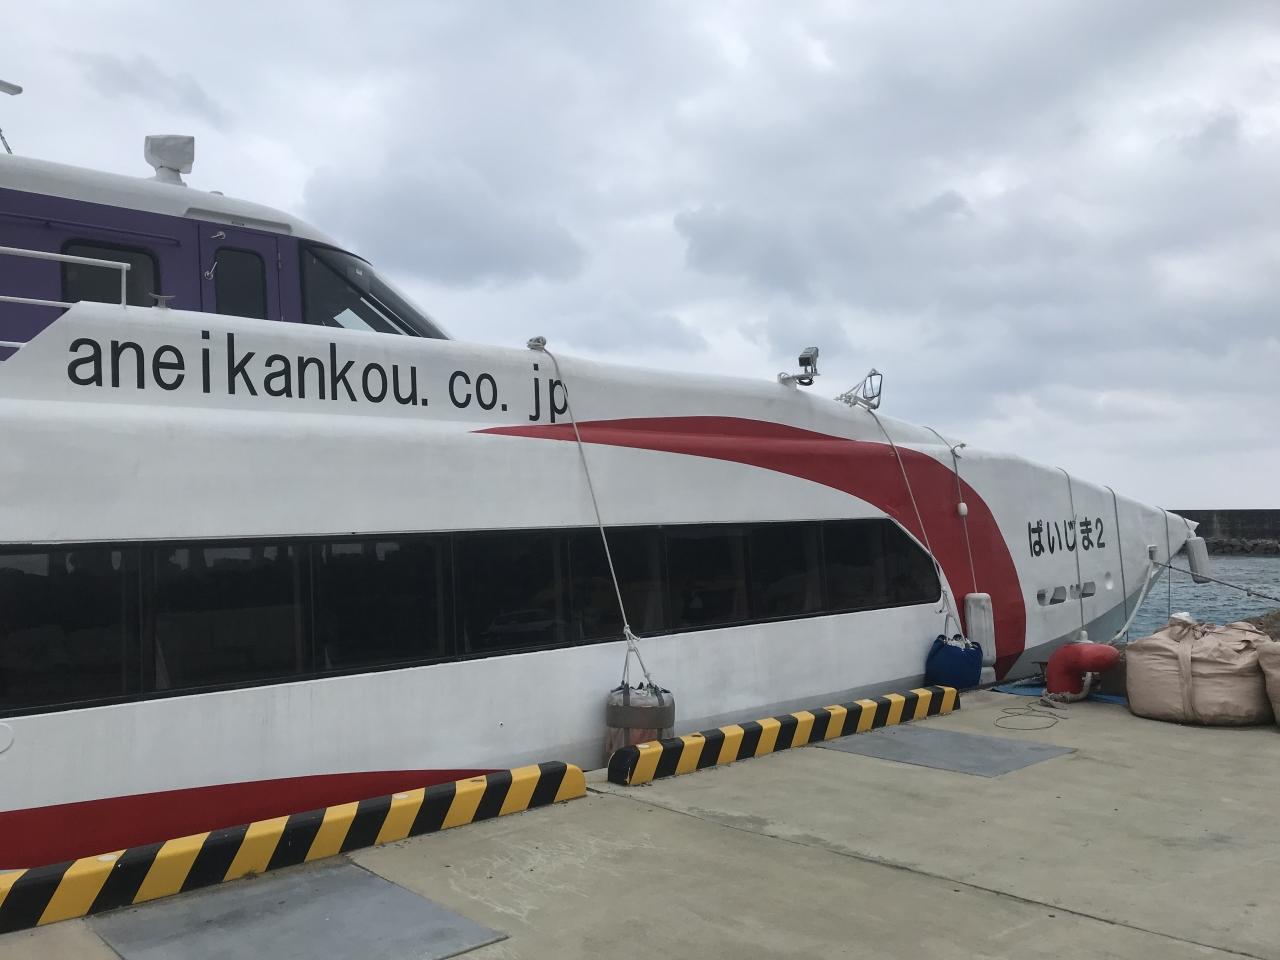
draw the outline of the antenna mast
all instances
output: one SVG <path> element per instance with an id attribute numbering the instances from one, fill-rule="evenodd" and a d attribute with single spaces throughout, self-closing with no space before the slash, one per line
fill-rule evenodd
<path id="1" fill-rule="evenodd" d="M 21 94 L 24 89 L 19 85 L 0 80 L 0 92 L 14 96 Z M 8 142 L 3 135 L 3 130 L 0 128 L 0 144 L 2 144 L 7 154 L 12 155 L 13 152 Z"/>

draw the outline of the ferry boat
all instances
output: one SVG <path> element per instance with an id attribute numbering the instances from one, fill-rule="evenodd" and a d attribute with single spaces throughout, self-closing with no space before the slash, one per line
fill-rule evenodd
<path id="1" fill-rule="evenodd" d="M 1082 633 L 1104 641 L 1124 626 L 1158 562 L 1170 560 L 1193 532 L 1187 521 L 1056 469 L 973 447 L 877 413 L 878 389 L 829 400 L 812 387 L 815 362 L 775 381 L 642 370 L 560 356 L 537 341 L 505 348 L 454 340 L 368 262 L 290 214 L 185 185 L 194 150 L 189 138 L 148 138 L 154 178 L 131 177 L 0 155 L 0 805 L 0 869 L 34 866 L 547 759 L 600 765 L 606 693 L 617 684 L 628 645 L 599 528 L 603 525 L 629 620 L 654 678 L 676 691 L 680 732 L 919 684 L 929 646 L 953 612 L 990 646 L 993 676 L 1017 675 Z"/>

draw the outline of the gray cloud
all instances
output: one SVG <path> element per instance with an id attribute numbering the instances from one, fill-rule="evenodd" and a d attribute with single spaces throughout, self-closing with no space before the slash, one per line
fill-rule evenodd
<path id="1" fill-rule="evenodd" d="M 579 273 L 587 257 L 584 249 L 551 211 L 534 209 L 520 196 L 503 196 L 476 171 L 457 164 L 417 162 L 405 155 L 402 163 L 355 176 L 329 168 L 319 172 L 306 184 L 306 206 L 309 216 L 357 242 L 361 250 L 392 268 L 446 284 L 463 286 L 486 282 L 508 283 L 535 278 L 565 282 Z"/>
<path id="2" fill-rule="evenodd" d="M 73 56 L 83 72 L 84 79 L 101 97 L 130 99 L 201 119 L 216 129 L 224 129 L 231 125 L 229 114 L 202 86 L 193 76 L 184 72 L 171 72 L 161 68 L 150 56 L 143 54 L 126 57 L 104 52 L 82 52 Z"/>
<path id="3" fill-rule="evenodd" d="M 962 194 L 953 189 L 945 189 L 920 205 L 906 211 L 904 215 L 905 224 L 919 228 L 926 228 L 939 225 L 951 220 L 965 219 L 974 215 L 972 207 Z"/>
<path id="4" fill-rule="evenodd" d="M 51 0 L 49 21 L 24 17 L 9 48 L 13 77 L 65 104 L 62 126 L 21 122 L 33 96 L 6 105 L 25 150 L 55 159 L 136 169 L 137 103 L 226 125 L 234 114 L 235 134 L 204 135 L 193 182 L 299 211 L 401 280 L 457 337 L 518 345 L 536 333 L 573 350 L 626 362 L 772 377 L 812 342 L 823 348 L 821 392 L 836 394 L 873 365 L 886 372 L 886 410 L 969 440 L 1053 462 L 1150 500 L 1182 500 L 1209 484 L 1217 506 L 1275 500 L 1262 468 L 1280 468 L 1280 442 L 1254 427 L 1279 409 L 1280 219 L 1280 6 L 1268 2 L 993 0 L 905 7 L 851 1 L 787 9 L 763 2 L 694 7 L 672 1 L 640 5 L 396 2 L 302 17 L 292 0 L 266 6 L 229 0 L 192 30 L 193 14 L 177 5 L 102 10 Z M 89 82 L 112 95 L 76 109 L 83 98 L 38 51 L 70 42 L 83 51 Z M 190 37 L 179 51 L 141 44 L 135 25 L 144 10 L 152 34 Z M 1236 451 L 1260 470 L 1230 470 L 1208 455 Z"/>
<path id="5" fill-rule="evenodd" d="M 1242 134 L 1241 118 L 1234 112 L 1228 110 L 1215 113 L 1209 117 L 1196 132 L 1183 138 L 1183 146 L 1192 156 L 1209 154 L 1217 150 L 1233 148 L 1238 145 Z"/>
<path id="6" fill-rule="evenodd" d="M 616 355 L 636 351 L 667 351 L 700 354 L 708 348 L 708 342 L 698 331 L 683 322 L 674 314 L 649 312 L 633 301 L 620 297 L 607 297 L 601 302 L 593 299 L 582 311 L 555 317 L 556 325 L 576 348 Z"/>
<path id="7" fill-rule="evenodd" d="M 742 277 L 767 288 L 783 291 L 801 298 L 808 296 L 807 257 L 803 238 L 792 236 L 790 226 L 783 220 L 757 216 L 734 209 L 705 206 L 675 215 L 674 228 L 686 241 L 686 258 L 690 267 L 706 273 Z"/>

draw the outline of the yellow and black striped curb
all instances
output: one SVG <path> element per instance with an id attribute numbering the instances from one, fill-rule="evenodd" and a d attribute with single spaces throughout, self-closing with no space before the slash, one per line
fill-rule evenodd
<path id="1" fill-rule="evenodd" d="M 580 767 L 559 762 L 549 762 L 301 813 L 31 869 L 0 873 L 0 933 L 98 913 L 345 852 L 585 796 L 585 779 Z"/>
<path id="2" fill-rule="evenodd" d="M 608 781 L 621 785 L 636 785 L 668 777 L 855 733 L 952 712 L 959 707 L 958 693 L 954 687 L 933 686 L 896 694 L 788 714 L 622 748 L 614 752 L 608 764 Z"/>

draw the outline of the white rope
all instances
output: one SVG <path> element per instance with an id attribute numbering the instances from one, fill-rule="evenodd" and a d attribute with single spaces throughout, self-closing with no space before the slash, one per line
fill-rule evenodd
<path id="1" fill-rule="evenodd" d="M 1040 701 L 1043 705 L 1057 709 L 1066 709 L 1065 704 L 1087 700 L 1090 695 L 1096 673 L 1085 671 L 1082 686 L 1080 693 L 1058 692 L 1051 693 L 1047 691 L 1041 696 Z"/>
<path id="2" fill-rule="evenodd" d="M 1129 617 L 1127 586 L 1124 561 L 1123 547 L 1124 543 L 1121 528 L 1118 509 L 1118 498 L 1113 489 L 1108 486 L 1106 488 L 1111 493 L 1113 502 L 1113 513 L 1115 520 L 1115 530 L 1114 535 L 1117 545 L 1119 557 L 1119 567 L 1122 584 L 1122 599 L 1125 607 L 1126 623 L 1130 622 Z"/>
<path id="3" fill-rule="evenodd" d="M 1114 645 L 1126 634 L 1139 612 L 1150 588 L 1159 577 L 1162 567 L 1165 571 L 1182 573 L 1192 576 L 1199 576 L 1212 582 L 1243 592 L 1248 595 L 1280 603 L 1280 598 L 1254 589 L 1202 574 L 1195 575 L 1190 571 L 1153 559 L 1149 562 L 1147 578 L 1131 613 L 1123 626 L 1108 643 Z M 1171 582 L 1171 576 L 1166 579 Z"/>
<path id="4" fill-rule="evenodd" d="M 1077 575 L 1076 586 L 1082 635 L 1086 634 L 1086 622 L 1083 601 L 1084 597 L 1082 586 L 1083 581 L 1080 557 L 1081 549 L 1073 549 Z M 1073 486 L 1070 475 L 1064 468 L 1057 468 L 1063 473 L 1067 480 L 1070 507 L 1072 515 L 1071 525 L 1075 526 L 1078 522 L 1074 504 Z M 1079 536 L 1079 532 L 1077 527 L 1077 539 Z"/>
<path id="5" fill-rule="evenodd" d="M 1161 508 L 1164 515 L 1164 519 L 1166 538 L 1166 561 L 1172 561 L 1171 537 L 1169 526 L 1169 512 Z M 1172 582 L 1171 577 L 1167 579 L 1167 614 L 1168 618 L 1172 619 L 1172 599 L 1171 595 L 1172 587 Z"/>
<path id="6" fill-rule="evenodd" d="M 630 658 L 634 656 L 639 665 L 647 686 L 657 689 L 639 651 L 637 637 L 630 627 L 612 556 L 606 531 L 585 452 L 585 448 L 572 407 L 569 391 L 562 374 L 556 357 L 546 346 L 546 338 L 536 337 L 527 342 L 529 349 L 543 353 L 552 360 L 556 376 L 564 392 L 566 410 L 572 426 L 594 513 L 601 539 L 623 627 L 623 635 L 627 648 L 622 677 L 622 686 L 628 686 Z"/>
<path id="7" fill-rule="evenodd" d="M 949 591 L 945 585 L 946 581 L 941 566 L 932 549 L 926 528 L 901 455 L 896 444 L 874 411 L 867 407 L 867 411 L 873 418 L 891 447 L 898 463 L 928 554 L 938 576 L 944 608 L 947 619 L 944 623 L 944 632 L 948 621 L 954 621 L 959 628 L 961 623 L 955 611 L 954 604 Z"/>
<path id="8" fill-rule="evenodd" d="M 1130 627 L 1140 611 L 1150 588 L 1159 576 L 1159 571 L 1157 567 L 1158 561 L 1151 560 L 1149 564 L 1144 584 L 1135 603 L 1132 611 L 1119 631 L 1108 642 L 1114 646 L 1121 638 L 1126 636 Z"/>
<path id="9" fill-rule="evenodd" d="M 978 592 L 976 572 L 967 520 L 967 507 L 963 493 L 957 450 L 966 444 L 960 443 L 952 445 L 947 442 L 938 431 L 931 427 L 926 427 L 949 449 L 953 463 L 953 472 L 956 480 L 957 502 L 957 512 L 963 503 L 966 507 L 964 512 L 960 514 L 974 593 Z"/>
<path id="10" fill-rule="evenodd" d="M 1275 596 L 1240 585 L 1189 570 L 1173 566 L 1169 564 L 1155 561 L 1156 564 L 1172 572 L 1184 573 L 1190 576 L 1199 578 L 1243 592 L 1248 595 L 1280 603 L 1280 597 Z"/>
<path id="11" fill-rule="evenodd" d="M 1003 708 L 1000 715 L 993 720 L 993 725 L 1003 729 L 1029 731 L 1049 729 L 1063 719 L 1068 719 L 1068 708 L 1049 702 L 1038 701 L 1034 703 L 1022 704 Z M 1042 709 L 1042 705 L 1048 707 L 1053 707 L 1053 711 Z"/>

